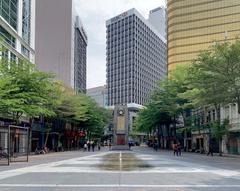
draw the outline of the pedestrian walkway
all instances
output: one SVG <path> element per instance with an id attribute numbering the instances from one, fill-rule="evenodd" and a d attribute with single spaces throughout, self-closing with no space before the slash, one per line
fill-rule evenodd
<path id="1" fill-rule="evenodd" d="M 57 161 L 16 169 L 5 171 L 0 173 L 0 190 L 3 188 L 28 188 L 28 190 L 39 190 L 44 187 L 44 191 L 53 190 L 59 190 L 61 187 L 64 191 L 77 190 L 93 190 L 116 191 L 120 188 L 128 189 L 132 191 L 153 189 L 160 190 L 176 189 L 193 190 L 204 188 L 212 188 L 220 190 L 236 190 L 240 189 L 240 169 L 230 170 L 205 164 L 199 164 L 199 161 L 188 161 L 181 157 L 176 157 L 168 155 L 164 155 L 159 152 L 154 152 L 146 148 L 144 149 L 134 149 L 134 151 L 113 151 L 94 153 L 95 154 L 86 152 L 87 156 L 75 157 L 67 160 Z"/>

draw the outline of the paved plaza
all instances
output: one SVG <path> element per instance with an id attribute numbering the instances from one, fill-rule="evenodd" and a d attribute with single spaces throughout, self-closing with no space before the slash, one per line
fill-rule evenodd
<path id="1" fill-rule="evenodd" d="M 9 167 L 0 167 L 0 190 L 3 191 L 98 191 L 151 191 L 155 191 L 159 190 L 168 191 L 192 191 L 205 190 L 210 191 L 214 190 L 223 191 L 233 191 L 240 190 L 240 158 L 219 157 L 217 156 L 211 157 L 198 154 L 183 153 L 183 156 L 175 157 L 170 151 L 160 151 L 156 152 L 146 147 L 137 147 L 130 151 L 111 151 L 105 150 L 98 152 L 65 152 L 46 155 L 32 156 L 29 164 L 23 163 L 13 164 Z"/>

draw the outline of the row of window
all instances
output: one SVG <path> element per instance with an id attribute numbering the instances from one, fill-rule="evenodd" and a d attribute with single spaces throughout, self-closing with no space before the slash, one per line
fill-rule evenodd
<path id="1" fill-rule="evenodd" d="M 1 26 L 0 27 L 0 36 L 3 38 L 4 42 L 13 48 L 16 49 L 16 38 L 14 37 L 9 33 Z M 30 58 L 30 52 L 25 46 L 21 45 L 21 53 L 28 58 Z"/>
<path id="2" fill-rule="evenodd" d="M 17 30 L 18 16 L 17 18 L 18 12 L 18 0 L 0 0 L 0 15 L 16 30 Z"/>
<path id="3" fill-rule="evenodd" d="M 30 26 L 31 22 L 30 24 L 31 12 L 31 0 L 23 0 L 22 17 L 22 36 L 26 43 L 30 44 Z"/>
<path id="4" fill-rule="evenodd" d="M 140 32 L 141 30 L 143 34 L 148 34 L 147 36 L 151 37 L 152 38 L 159 38 L 142 20 L 135 15 L 131 16 L 129 16 L 129 23 L 130 24 L 131 24 L 133 20 L 134 23 L 134 27 L 136 27 Z M 112 24 L 107 26 L 107 33 L 114 32 L 117 30 L 119 31 L 120 30 L 125 27 L 127 28 L 129 27 L 124 25 L 124 20 L 125 20 L 125 23 L 128 19 L 128 18 L 126 18 L 124 19 L 118 21 L 118 22 Z M 132 18 L 133 16 L 133 19 Z"/>
<path id="5" fill-rule="evenodd" d="M 15 38 L 9 33 L 1 26 L 0 27 L 0 35 L 3 39 L 5 43 L 6 43 L 13 48 L 16 48 L 16 38 Z"/>
<path id="6" fill-rule="evenodd" d="M 86 92 L 86 44 L 84 38 L 78 28 L 75 28 L 74 38 L 75 43 L 74 44 L 74 50 L 75 54 L 74 59 L 74 69 L 75 67 L 74 74 L 74 83 L 75 89 L 79 91 L 80 92 Z"/>

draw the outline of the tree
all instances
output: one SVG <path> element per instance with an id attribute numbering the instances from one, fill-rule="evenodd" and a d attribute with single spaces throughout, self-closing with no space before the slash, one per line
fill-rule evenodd
<path id="1" fill-rule="evenodd" d="M 229 131 L 229 121 L 230 120 L 226 119 L 221 124 L 214 122 L 210 124 L 210 128 L 211 128 L 212 135 L 219 143 L 219 154 L 221 157 L 222 153 L 222 149 L 221 145 L 223 137 L 226 135 L 228 135 Z"/>
<path id="2" fill-rule="evenodd" d="M 86 131 L 88 136 L 93 137 L 98 137 L 102 136 L 104 128 L 109 121 L 111 117 L 111 115 L 109 111 L 97 105 L 97 104 L 94 100 L 87 96 L 83 94 L 74 94 L 70 95 L 65 93 L 62 100 L 62 104 L 58 106 L 57 113 L 59 118 L 76 126 L 79 130 L 83 130 Z"/>
<path id="3" fill-rule="evenodd" d="M 180 93 L 177 85 L 169 79 L 167 79 L 161 82 L 160 82 L 158 87 L 154 90 L 151 96 L 151 98 L 149 102 L 146 106 L 146 108 L 141 111 L 140 112 L 135 125 L 136 127 L 139 131 L 143 131 L 151 133 L 153 132 L 157 132 L 158 136 L 158 140 L 160 140 L 160 137 L 163 137 L 163 129 L 165 128 L 169 137 L 174 136 L 176 136 L 176 128 L 177 118 L 180 112 L 178 102 L 182 101 L 179 97 L 178 101 L 178 93 Z"/>
<path id="4" fill-rule="evenodd" d="M 41 72 L 37 70 L 35 65 L 25 60 L 22 60 L 18 62 L 11 62 L 2 58 L 0 61 L 0 111 L 2 116 L 9 117 L 15 121 L 15 123 L 19 123 L 20 118 L 24 115 L 30 117 L 36 117 L 41 115 L 46 116 L 55 116 L 54 108 L 59 104 L 59 98 L 58 100 L 60 90 L 58 84 L 56 83 L 52 74 Z"/>
<path id="5" fill-rule="evenodd" d="M 239 75 L 240 69 L 240 42 L 238 39 L 236 42 L 231 44 L 227 42 L 221 43 L 217 43 L 208 50 L 202 52 L 192 64 L 189 70 L 189 79 L 192 89 L 197 89 L 194 96 L 199 101 L 199 105 L 208 105 L 210 104 L 215 106 L 219 121 L 220 117 L 220 106 L 225 104 L 232 103 L 237 103 L 239 108 L 240 106 L 240 79 Z M 240 108 L 239 110 L 237 111 L 240 113 Z"/>
<path id="6" fill-rule="evenodd" d="M 228 129 L 228 125 L 226 125 L 225 121 L 221 121 L 220 108 L 226 104 L 233 103 L 237 103 L 238 107 L 238 113 L 240 113 L 240 80 L 239 76 L 240 68 L 240 41 L 238 40 L 233 43 L 226 42 L 222 43 L 217 43 L 208 50 L 202 52 L 192 64 L 189 69 L 189 86 L 192 92 L 194 92 L 190 97 L 192 101 L 196 103 L 195 107 L 201 107 L 205 108 L 210 107 L 214 107 L 217 114 L 217 119 L 213 122 L 205 121 L 203 126 L 209 128 L 209 134 L 221 142 L 224 135 L 227 134 Z M 221 155 L 221 149 L 220 152 Z"/>

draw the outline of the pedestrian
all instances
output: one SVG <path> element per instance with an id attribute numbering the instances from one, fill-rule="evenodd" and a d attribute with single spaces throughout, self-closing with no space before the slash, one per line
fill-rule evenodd
<path id="1" fill-rule="evenodd" d="M 181 148 L 182 150 L 181 146 L 180 141 L 177 145 L 177 156 L 181 156 Z"/>
<path id="2" fill-rule="evenodd" d="M 178 156 L 177 144 L 173 143 L 175 144 L 172 145 L 174 156 L 177 155 Z"/>
<path id="3" fill-rule="evenodd" d="M 210 153 L 212 157 L 213 155 L 213 148 L 211 143 L 209 146 L 209 150 L 207 154 L 207 157 Z"/>
<path id="4" fill-rule="evenodd" d="M 89 152 L 91 147 L 90 142 L 91 141 L 87 141 L 87 145 L 88 151 Z"/>
<path id="5" fill-rule="evenodd" d="M 86 142 L 85 141 L 84 147 L 84 151 L 87 151 L 87 147 L 88 147 Z"/>
<path id="6" fill-rule="evenodd" d="M 63 150 L 61 141 L 59 139 L 58 143 L 58 147 L 57 150 L 60 151 L 62 151 Z"/>
<path id="7" fill-rule="evenodd" d="M 158 145 L 156 140 L 154 143 L 154 150 L 157 151 L 158 149 Z"/>
<path id="8" fill-rule="evenodd" d="M 91 142 L 92 150 L 94 153 L 95 145 L 94 141 Z"/>
<path id="9" fill-rule="evenodd" d="M 101 145 L 98 141 L 98 151 L 100 151 L 101 147 Z"/>
<path id="10" fill-rule="evenodd" d="M 110 151 L 112 144 L 111 146 L 111 142 L 109 142 L 108 147 L 109 145 L 109 149 Z"/>
<path id="11" fill-rule="evenodd" d="M 128 142 L 129 149 L 131 149 L 131 141 Z"/>

